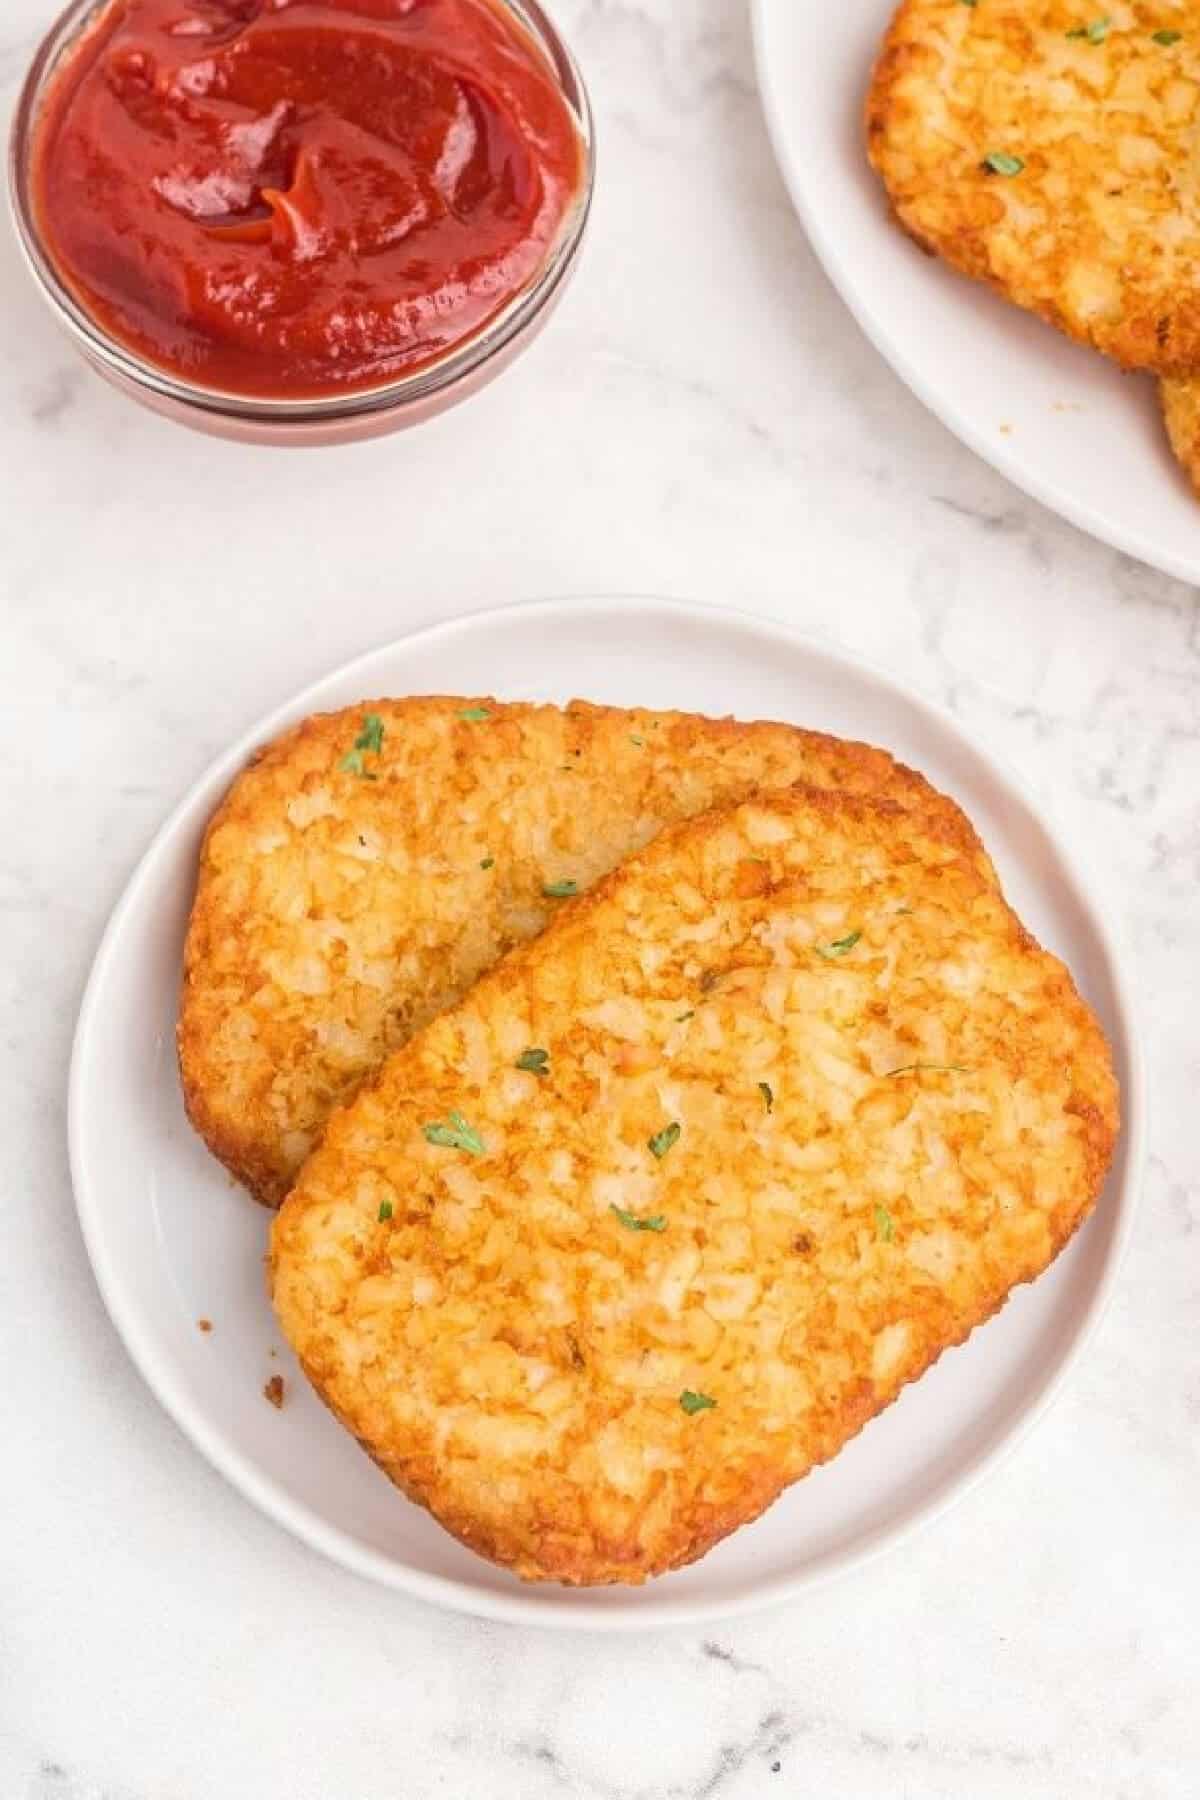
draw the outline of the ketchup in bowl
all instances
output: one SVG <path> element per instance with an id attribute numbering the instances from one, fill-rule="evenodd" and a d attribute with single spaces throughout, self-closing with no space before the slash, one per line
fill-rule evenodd
<path id="1" fill-rule="evenodd" d="M 59 277 L 102 331 L 135 355 L 193 384 L 236 395 L 302 400 L 371 389 L 427 367 L 468 341 L 534 281 L 555 246 L 583 181 L 584 150 L 577 122 L 537 44 L 502 0 L 110 0 L 55 70 L 40 108 L 31 144 L 31 199 L 42 244 Z"/>

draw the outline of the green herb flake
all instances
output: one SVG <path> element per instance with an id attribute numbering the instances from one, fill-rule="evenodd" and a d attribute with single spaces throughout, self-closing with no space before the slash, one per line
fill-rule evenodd
<path id="1" fill-rule="evenodd" d="M 469 722 L 482 722 L 491 716 L 490 709 L 483 706 L 474 706 L 459 710 L 458 716 L 461 720 Z"/>
<path id="2" fill-rule="evenodd" d="M 826 960 L 836 960 L 848 954 L 860 940 L 862 936 L 861 930 L 856 930 L 843 938 L 826 945 L 820 945 L 814 946 L 817 954 Z"/>
<path id="3" fill-rule="evenodd" d="M 932 1062 L 916 1062 L 886 1071 L 887 1078 L 904 1075 L 916 1072 L 947 1072 L 964 1073 L 969 1072 L 966 1065 L 936 1063 Z"/>
<path id="4" fill-rule="evenodd" d="M 672 1122 L 649 1138 L 648 1147 L 657 1160 L 662 1160 L 678 1141 L 681 1134 L 681 1125 L 677 1122 Z"/>
<path id="5" fill-rule="evenodd" d="M 706 1394 L 688 1389 L 684 1389 L 679 1396 L 679 1403 L 681 1408 L 686 1415 L 691 1416 L 706 1410 L 714 1409 L 717 1404 L 716 1400 Z"/>
<path id="6" fill-rule="evenodd" d="M 523 1052 L 517 1059 L 515 1066 L 519 1070 L 541 1076 L 546 1076 L 549 1072 L 549 1054 L 544 1048 L 532 1047 Z"/>
<path id="7" fill-rule="evenodd" d="M 450 1111 L 446 1123 L 438 1122 L 427 1123 L 423 1128 L 423 1133 L 427 1141 L 436 1146 L 459 1149 L 472 1156 L 484 1155 L 486 1148 L 483 1139 L 468 1123 L 459 1111 Z"/>
<path id="8" fill-rule="evenodd" d="M 641 1218 L 611 1203 L 610 1210 L 622 1226 L 631 1231 L 660 1233 L 666 1231 L 667 1221 L 665 1216 L 659 1215 Z"/>
<path id="9" fill-rule="evenodd" d="M 982 167 L 986 170 L 1005 177 L 1014 177 L 1023 171 L 1025 163 L 1023 158 L 1001 151 L 987 153 L 982 161 Z"/>
<path id="10" fill-rule="evenodd" d="M 495 858 L 491 855 L 481 860 L 479 865 L 480 869 L 485 871 L 491 869 L 495 863 Z"/>
<path id="11" fill-rule="evenodd" d="M 765 1108 L 768 1114 L 772 1112 L 774 1103 L 774 1096 L 771 1084 L 761 1080 L 757 1085 L 764 1102 Z"/>
<path id="12" fill-rule="evenodd" d="M 1152 35 L 1153 41 L 1168 48 L 1181 40 L 1183 34 L 1177 30 L 1167 29 L 1156 30 Z"/>
<path id="13" fill-rule="evenodd" d="M 543 884 L 542 892 L 545 897 L 559 899 L 572 897 L 578 893 L 578 883 L 573 880 L 562 880 Z"/>
<path id="14" fill-rule="evenodd" d="M 645 743 L 644 738 L 630 733 L 629 739 L 630 743 L 639 748 L 644 747 Z"/>
<path id="15" fill-rule="evenodd" d="M 1106 15 L 1092 21 L 1086 25 L 1074 27 L 1064 34 L 1069 39 L 1081 39 L 1093 44 L 1103 43 L 1109 34 L 1111 21 Z"/>
<path id="16" fill-rule="evenodd" d="M 894 1222 L 888 1210 L 880 1204 L 876 1204 L 874 1208 L 874 1221 L 877 1234 L 886 1242 L 892 1241 L 894 1234 Z"/>
<path id="17" fill-rule="evenodd" d="M 385 1199 L 380 1203 L 377 1216 L 380 1223 L 387 1222 L 393 1218 L 393 1203 L 389 1200 Z"/>
<path id="18" fill-rule="evenodd" d="M 972 9 L 976 6 L 978 0 L 960 0 L 960 3 Z"/>
<path id="19" fill-rule="evenodd" d="M 682 1023 L 694 1018 L 696 1010 L 692 1009 L 677 1015 L 675 1022 Z"/>
<path id="20" fill-rule="evenodd" d="M 385 728 L 379 714 L 369 713 L 363 716 L 361 729 L 354 742 L 353 749 L 341 758 L 338 765 L 339 769 L 365 779 L 374 780 L 378 778 L 376 774 L 367 770 L 364 765 L 365 754 L 381 755 Z"/>

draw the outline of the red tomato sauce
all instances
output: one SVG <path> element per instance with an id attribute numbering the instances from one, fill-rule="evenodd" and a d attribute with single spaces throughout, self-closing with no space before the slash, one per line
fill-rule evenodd
<path id="1" fill-rule="evenodd" d="M 579 191 L 584 157 L 576 121 L 532 38 L 495 0 L 113 0 L 53 77 L 36 130 L 33 155 L 34 201 L 46 249 L 67 287 L 106 334 L 158 366 L 206 387 L 246 395 L 307 399 L 374 386 L 427 366 L 473 335 L 537 276 Z"/>

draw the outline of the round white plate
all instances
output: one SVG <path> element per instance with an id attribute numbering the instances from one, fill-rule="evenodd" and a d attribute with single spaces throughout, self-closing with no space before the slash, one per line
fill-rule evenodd
<path id="1" fill-rule="evenodd" d="M 957 436 L 1025 491 L 1087 532 L 1188 582 L 1200 582 L 1200 510 L 1167 448 L 1152 378 L 1132 376 L 921 252 L 890 219 L 882 187 L 866 160 L 861 117 L 873 55 L 894 8 L 893 0 L 865 0 L 830 7 L 825 0 L 752 0 L 759 85 L 779 165 L 811 243 L 833 282 L 871 340 L 911 389 Z"/>
<path id="2" fill-rule="evenodd" d="M 968 1488 L 1047 1404 L 1094 1325 L 1112 1284 L 1131 1216 L 1143 1107 L 1129 1006 L 1103 916 L 1049 827 L 1005 773 L 927 703 L 831 649 L 740 614 L 650 600 L 547 603 L 474 615 L 409 637 L 351 662 L 267 717 L 208 770 L 159 831 L 115 911 L 97 957 L 79 1020 L 70 1081 L 70 1149 L 80 1221 L 105 1303 L 134 1360 L 159 1400 L 205 1456 L 268 1515 L 349 1568 L 429 1600 L 494 1618 L 571 1626 L 626 1628 L 699 1620 L 778 1600 L 878 1552 Z M 232 1185 L 189 1128 L 182 1109 L 173 1040 L 181 949 L 201 834 L 209 814 L 253 748 L 305 714 L 373 697 L 448 689 L 564 701 L 579 693 L 597 701 L 789 720 L 884 744 L 962 800 L 988 843 L 1013 902 L 1042 940 L 1065 957 L 1116 1045 L 1127 1123 L 1113 1176 L 1094 1217 L 1042 1282 L 1024 1290 L 965 1347 L 948 1355 L 829 1465 L 794 1487 L 764 1516 L 690 1568 L 633 1591 L 530 1588 L 471 1554 L 398 1494 L 316 1399 L 278 1339 L 261 1271 L 269 1216 Z M 278 1372 L 288 1385 L 282 1412 L 264 1401 L 263 1383 Z"/>

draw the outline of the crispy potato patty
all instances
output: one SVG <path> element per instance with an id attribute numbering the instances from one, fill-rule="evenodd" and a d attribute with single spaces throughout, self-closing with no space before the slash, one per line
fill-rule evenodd
<path id="1" fill-rule="evenodd" d="M 1200 366 L 1200 184 L 1197 179 L 1196 130 L 1200 107 L 1200 6 L 1174 0 L 1106 6 L 1078 0 L 904 0 L 893 18 L 874 71 L 866 109 L 868 150 L 901 222 L 917 241 L 963 272 L 999 288 L 1008 298 L 1128 366 L 1179 375 Z"/>
<path id="2" fill-rule="evenodd" d="M 1159 383 L 1160 402 L 1169 443 L 1180 466 L 1195 493 L 1200 497 L 1200 380 L 1174 379 Z"/>
<path id="3" fill-rule="evenodd" d="M 839 1448 L 907 1384 L 1049 1263 L 1089 1211 L 1104 1181 L 1119 1117 L 1107 1042 L 1062 965 L 1036 945 L 936 810 L 921 815 L 881 800 L 798 788 L 673 828 L 505 961 L 387 1062 L 378 1080 L 336 1117 L 273 1224 L 271 1273 L 278 1318 L 316 1390 L 392 1479 L 468 1546 L 527 1577 L 573 1583 L 634 1582 L 693 1560 Z"/>
<path id="4" fill-rule="evenodd" d="M 263 1202 L 278 1205 L 335 1106 L 349 1100 L 389 1051 L 460 995 L 509 948 L 538 934 L 556 910 L 672 822 L 745 798 L 754 788 L 803 781 L 940 806 L 964 833 L 970 830 L 958 809 L 882 751 L 782 725 L 715 721 L 682 714 L 431 698 L 377 702 L 308 720 L 260 752 L 217 810 L 205 838 L 187 943 L 178 1042 L 188 1116 L 215 1154 Z"/>

